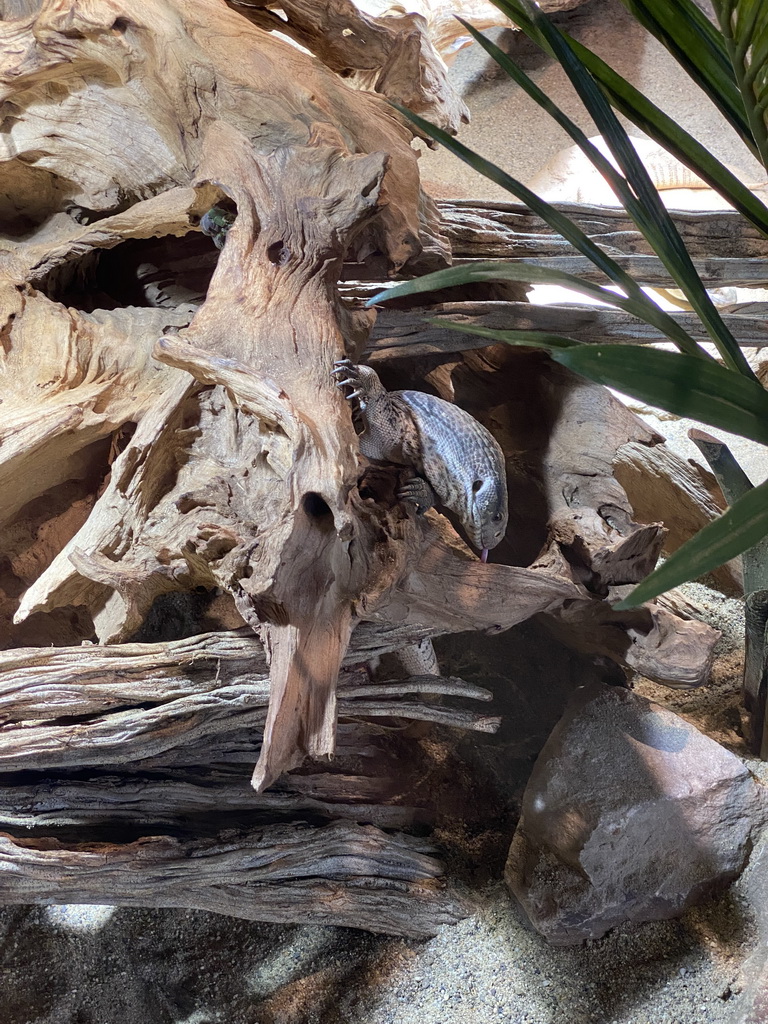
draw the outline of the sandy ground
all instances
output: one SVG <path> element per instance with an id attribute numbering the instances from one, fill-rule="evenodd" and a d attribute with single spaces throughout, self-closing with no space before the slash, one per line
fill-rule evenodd
<path id="1" fill-rule="evenodd" d="M 0 975 L 2 979 L 1 1024 L 421 1024 L 736 1024 L 750 995 L 741 993 L 741 966 L 757 944 L 750 870 L 731 888 L 674 921 L 622 927 L 584 947 L 552 948 L 536 933 L 499 881 L 522 791 L 535 755 L 573 687 L 586 679 L 588 664 L 555 643 L 540 627 L 527 623 L 497 638 L 444 638 L 439 649 L 444 666 L 493 689 L 505 723 L 497 736 L 464 738 L 456 753 L 475 787 L 462 804 L 452 785 L 439 795 L 437 838 L 446 853 L 450 878 L 478 907 L 473 916 L 424 942 L 379 937 L 347 929 L 256 924 L 198 911 L 117 909 L 109 907 L 19 907 L 0 910 Z M 686 591 L 723 635 L 711 684 L 697 691 L 674 691 L 637 679 L 637 690 L 670 707 L 742 755 L 738 691 L 742 660 L 741 603 L 695 583 Z M 767 767 L 751 760 L 752 770 L 765 777 Z M 456 792 L 467 782 L 456 775 Z"/>
<path id="2" fill-rule="evenodd" d="M 501 800 L 498 822 L 443 837 L 478 910 L 474 916 L 426 942 L 396 940 L 343 929 L 259 925 L 200 912 L 74 907 L 5 908 L 0 913 L 1 1024 L 450 1024 L 588 1024 L 723 1024 L 740 1019 L 739 969 L 756 942 L 748 873 L 728 891 L 674 921 L 622 928 L 582 948 L 552 949 L 534 932 L 498 880 L 526 772 L 549 726 L 531 694 L 541 691 L 542 673 L 530 665 L 530 635 L 523 630 L 508 669 L 474 665 L 475 677 L 494 687 L 510 707 L 502 745 L 510 759 L 508 800 Z M 727 161 L 752 170 L 741 146 L 725 134 L 718 114 L 687 81 L 667 55 L 636 28 L 616 0 L 596 0 L 568 17 L 569 29 L 603 55 Z M 454 69 L 474 116 L 462 139 L 526 181 L 568 140 L 474 47 L 461 55 Z M 742 655 L 741 605 L 699 585 L 689 590 L 723 634 L 712 684 L 699 692 L 670 691 L 640 680 L 637 689 L 667 705 L 740 753 L 738 688 Z M 536 80 L 592 133 L 558 70 L 524 42 L 502 36 Z M 422 174 L 469 195 L 502 198 L 503 194 L 443 153 L 426 153 Z M 554 692 L 571 669 L 567 654 L 548 665 Z M 488 764 L 501 748 L 480 745 L 473 756 Z M 548 712 L 557 718 L 559 696 Z M 750 763 L 763 776 L 763 765 Z"/>
<path id="3" fill-rule="evenodd" d="M 6 908 L 0 915 L 3 1024 L 343 1024 L 491 1024 L 726 1024 L 740 1008 L 740 967 L 756 942 L 748 873 L 727 891 L 673 921 L 623 927 L 584 947 L 552 948 L 534 931 L 497 879 L 512 825 L 501 811 L 498 835 L 493 822 L 459 842 L 448 826 L 442 838 L 463 863 L 463 889 L 477 905 L 477 914 L 425 942 L 378 937 L 346 929 L 255 924 L 196 911 L 142 911 L 95 907 Z M 733 748 L 742 752 L 737 691 L 741 662 L 741 615 L 739 602 L 693 584 L 687 590 L 723 634 L 712 685 L 697 691 L 673 691 L 639 680 L 638 690 L 666 704 Z M 517 791 L 531 758 L 524 749 L 531 734 L 531 717 L 524 707 L 518 723 L 510 723 L 500 741 L 487 740 L 485 760 L 502 748 L 512 755 L 506 763 L 511 787 Z M 540 650 L 530 629 L 515 630 L 520 652 Z M 513 668 L 509 682 L 528 688 L 532 680 Z M 500 683 L 486 663 L 479 672 L 494 687 Z M 479 854 L 468 874 L 473 845 Z M 751 764 L 764 776 L 764 765 Z"/>

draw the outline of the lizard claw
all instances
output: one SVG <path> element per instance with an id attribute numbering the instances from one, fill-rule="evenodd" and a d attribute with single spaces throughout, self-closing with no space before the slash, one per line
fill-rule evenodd
<path id="1" fill-rule="evenodd" d="M 358 366 L 349 359 L 336 360 L 330 374 L 335 377 L 336 386 L 342 388 L 348 387 L 354 389 L 349 393 L 345 394 L 345 399 L 350 400 L 364 398 L 366 394 L 363 377 Z"/>
<path id="2" fill-rule="evenodd" d="M 349 358 L 334 361 L 334 366 L 330 373 L 332 376 L 340 373 L 349 373 L 354 365 Z"/>
<path id="3" fill-rule="evenodd" d="M 338 388 L 351 387 L 355 387 L 355 382 L 346 379 L 344 380 L 337 380 L 335 383 Z M 361 396 L 363 392 L 360 390 L 353 390 L 353 391 L 344 395 L 347 400 L 352 400 Z"/>
<path id="4" fill-rule="evenodd" d="M 427 481 L 419 477 L 414 477 L 403 484 L 397 491 L 397 497 L 402 501 L 407 501 L 415 504 L 417 515 L 422 515 L 435 504 L 436 498 L 434 491 Z"/>

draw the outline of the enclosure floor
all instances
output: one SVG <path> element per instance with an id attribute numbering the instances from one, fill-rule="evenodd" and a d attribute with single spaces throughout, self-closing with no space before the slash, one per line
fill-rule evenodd
<path id="1" fill-rule="evenodd" d="M 512 826 L 493 816 L 493 796 L 477 791 L 477 822 L 460 815 L 442 827 L 438 840 L 449 851 L 450 873 L 479 908 L 474 916 L 424 942 L 376 936 L 348 929 L 257 924 L 198 911 L 117 909 L 106 907 L 20 907 L 1 910 L 2 1024 L 498 1024 L 739 1024 L 741 966 L 756 947 L 751 869 L 725 893 L 687 912 L 679 920 L 621 927 L 584 947 L 554 948 L 536 933 L 498 880 Z M 685 589 L 723 633 L 712 684 L 698 691 L 674 691 L 638 679 L 637 691 L 666 705 L 738 753 L 744 750 L 738 731 L 738 689 L 743 657 L 741 603 L 694 583 Z M 567 664 L 553 660 L 547 637 L 524 624 L 504 636 L 516 641 L 505 679 L 489 658 L 477 658 L 481 671 L 474 677 L 456 654 L 462 637 L 441 652 L 450 668 L 493 689 L 507 722 L 507 754 L 519 734 L 521 750 L 506 758 L 507 779 L 496 770 L 496 777 L 518 800 L 532 761 L 523 748 L 540 711 L 527 699 L 544 664 L 552 667 L 552 704 L 562 700 L 556 675 L 568 675 Z M 470 743 L 481 778 L 496 750 L 495 737 L 467 739 L 461 750 L 471 760 Z M 749 767 L 766 780 L 766 766 L 750 760 Z"/>
<path id="2" fill-rule="evenodd" d="M 532 930 L 499 882 L 487 881 L 471 888 L 480 908 L 477 915 L 425 942 L 395 940 L 342 929 L 259 925 L 201 912 L 114 910 L 110 908 L 5 908 L 0 913 L 3 1024 L 386 1024 L 727 1024 L 739 1010 L 738 970 L 755 943 L 747 875 L 729 891 L 672 922 L 621 928 L 584 948 L 554 949 Z M 720 116 L 661 49 L 634 25 L 617 0 L 595 0 L 566 18 L 569 30 L 597 51 L 727 162 L 759 174 L 743 147 L 725 131 Z M 569 139 L 493 67 L 476 46 L 461 53 L 453 70 L 474 117 L 461 139 L 526 181 Z M 712 623 L 725 631 L 712 687 L 686 695 L 639 682 L 639 690 L 664 703 L 725 743 L 739 743 L 733 727 L 742 655 L 741 605 L 698 586 L 696 597 L 708 607 Z M 501 42 L 523 57 L 525 67 L 546 92 L 591 134 L 595 134 L 559 70 L 527 45 L 504 34 Z M 503 198 L 504 193 L 443 152 L 426 152 L 421 174 L 464 197 Z M 462 835 L 460 822 L 454 839 L 482 851 L 482 837 Z"/>

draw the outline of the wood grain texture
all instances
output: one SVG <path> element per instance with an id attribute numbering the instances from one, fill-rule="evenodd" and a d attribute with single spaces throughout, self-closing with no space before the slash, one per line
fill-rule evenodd
<path id="1" fill-rule="evenodd" d="M 181 840 L 168 836 L 147 836 L 123 844 L 88 842 L 67 844 L 55 839 L 16 838 L 0 832 L 0 863 L 3 867 L 0 899 L 4 904 L 45 903 L 108 903 L 115 906 L 193 907 L 253 920 L 340 925 L 419 938 L 433 935 L 442 924 L 454 923 L 469 912 L 466 902 L 441 890 L 437 877 L 441 869 L 429 844 L 402 834 L 389 835 L 370 825 L 336 822 L 323 827 L 273 825 L 209 839 Z"/>
<path id="2" fill-rule="evenodd" d="M 462 351 L 487 347 L 489 339 L 460 333 L 441 325 L 442 321 L 455 322 L 467 327 L 475 326 L 497 330 L 535 330 L 564 335 L 586 343 L 649 344 L 667 340 L 659 331 L 627 313 L 618 310 L 575 304 L 541 305 L 525 302 L 478 302 L 464 301 L 422 305 L 407 309 L 383 307 L 372 330 L 365 357 L 374 365 L 380 360 L 407 355 L 415 358 L 438 352 Z M 760 349 L 768 345 L 768 324 L 765 316 L 756 314 L 722 313 L 723 318 L 739 344 L 744 347 Z M 671 310 L 669 315 L 700 343 L 711 343 L 696 314 Z"/>
<path id="3" fill-rule="evenodd" d="M 697 685 L 707 674 L 717 633 L 667 604 L 616 614 L 609 602 L 650 569 L 665 539 L 656 509 L 687 489 L 691 506 L 680 536 L 713 511 L 702 494 L 662 459 L 633 461 L 641 478 L 660 472 L 640 520 L 615 468 L 636 445 L 653 453 L 662 440 L 603 391 L 558 370 L 543 355 L 475 345 L 439 328 L 418 331 L 412 311 L 385 313 L 368 343 L 375 315 L 357 301 L 385 281 L 458 261 L 525 256 L 578 271 L 581 260 L 522 208 L 502 204 L 436 204 L 421 191 L 411 129 L 386 100 L 399 97 L 452 129 L 465 115 L 419 18 L 367 18 L 345 1 L 281 4 L 290 32 L 313 55 L 277 36 L 277 4 L 228 5 L 221 0 L 42 0 L 14 0 L 11 18 L 0 23 L 0 88 L 11 109 L 0 149 L 0 728 L 0 900 L 198 907 L 265 920 L 333 923 L 423 937 L 467 910 L 438 880 L 441 869 L 428 842 L 391 831 L 429 824 L 430 808 L 410 799 L 404 775 L 418 767 L 416 745 L 402 758 L 408 721 L 490 733 L 499 725 L 484 690 L 448 676 L 374 682 L 361 663 L 425 637 L 470 630 L 495 633 L 540 614 L 571 646 L 674 685 Z M 366 464 L 347 405 L 328 376 L 335 358 L 359 356 L 367 344 L 389 386 L 417 387 L 462 405 L 491 429 L 504 448 L 513 512 L 509 533 L 486 566 L 467 546 L 456 523 L 437 510 L 418 517 L 396 497 L 407 468 Z M 677 217 L 709 282 L 763 280 L 766 244 L 727 216 Z M 631 336 L 628 319 L 605 311 L 542 310 L 522 303 L 479 303 L 494 291 L 437 310 L 482 325 L 564 325 L 588 339 Z M 227 623 L 244 629 L 161 643 L 133 643 L 165 600 L 202 591 L 223 604 Z M 589 233 L 650 282 L 669 283 L 620 213 L 592 208 L 575 211 Z M 221 252 L 199 231 L 201 214 L 219 202 L 234 204 L 238 213 Z M 762 345 L 764 327 L 758 314 L 733 321 L 743 341 Z"/>

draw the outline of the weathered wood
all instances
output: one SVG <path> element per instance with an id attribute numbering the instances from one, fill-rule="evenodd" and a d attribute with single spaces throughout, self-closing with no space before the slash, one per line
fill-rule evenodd
<path id="1" fill-rule="evenodd" d="M 120 905 L 200 907 L 261 920 L 325 922 L 422 937 L 467 909 L 437 881 L 441 869 L 427 841 L 381 832 L 428 821 L 431 811 L 408 793 L 404 724 L 415 721 L 489 732 L 499 720 L 466 704 L 489 695 L 459 679 L 427 676 L 377 683 L 358 662 L 439 632 L 504 630 L 540 612 L 577 646 L 675 685 L 701 681 L 717 632 L 657 606 L 619 615 L 604 600 L 649 569 L 663 539 L 659 524 L 639 524 L 610 464 L 619 446 L 658 440 L 608 395 L 550 367 L 540 353 L 523 362 L 503 348 L 408 367 L 403 380 L 460 402 L 490 426 L 505 445 L 517 522 L 485 566 L 437 510 L 418 518 L 397 500 L 401 471 L 361 463 L 350 411 L 328 378 L 333 359 L 362 351 L 374 314 L 340 299 L 337 278 L 363 265 L 369 282 L 444 264 L 449 254 L 441 226 L 451 225 L 458 261 L 514 251 L 509 208 L 493 205 L 474 219 L 457 203 L 438 224 L 437 208 L 420 190 L 411 129 L 383 98 L 396 97 L 454 128 L 465 112 L 437 62 L 434 77 L 413 74 L 428 47 L 420 19 L 367 19 L 346 1 L 250 5 L 252 18 L 291 34 L 313 47 L 321 60 L 254 26 L 219 0 L 72 0 L 44 0 L 19 23 L 0 25 L 0 83 L 13 108 L 0 165 L 0 399 L 0 581 L 2 622 L 15 613 L 13 643 L 37 644 L 0 655 L 0 875 L 0 902 L 104 902 Z M 247 630 L 163 644 L 78 645 L 84 639 L 128 641 L 161 598 L 198 589 L 234 606 Z M 194 229 L 210 203 L 233 201 L 238 213 L 221 255 Z M 592 230 L 633 261 L 645 250 L 606 211 L 586 211 Z M 765 250 L 727 251 L 725 235 L 720 259 L 763 261 Z M 343 70 L 384 95 L 352 90 L 329 69 Z M 560 241 L 549 238 L 537 256 L 570 261 Z M 57 616 L 67 628 L 35 636 L 35 623 Z M 284 771 L 337 750 L 335 763 Z"/>
<path id="2" fill-rule="evenodd" d="M 200 832 L 224 827 L 243 816 L 286 822 L 308 816 L 328 820 L 345 819 L 391 829 L 401 829 L 429 821 L 428 809 L 388 802 L 402 794 L 393 776 L 375 777 L 326 774 L 289 776 L 290 783 L 261 794 L 254 793 L 247 770 L 202 770 L 196 765 L 194 770 L 172 769 L 142 773 L 79 774 L 76 778 L 46 773 L 28 773 L 0 786 L 0 830 L 24 828 L 26 834 L 43 836 L 77 829 L 84 839 L 102 829 L 125 833 L 172 828 L 175 834 L 191 838 Z"/>
<path id="3" fill-rule="evenodd" d="M 467 258 L 554 257 L 574 252 L 570 244 L 523 204 L 491 201 L 451 200 L 437 203 L 455 257 Z M 746 259 L 768 257 L 768 239 L 736 211 L 691 211 L 671 210 L 671 215 L 692 257 Z M 554 202 L 554 207 L 569 216 L 596 242 L 612 255 L 653 254 L 649 244 L 624 209 L 573 203 Z"/>
<path id="4" fill-rule="evenodd" d="M 167 643 L 128 643 L 117 645 L 85 645 L 74 648 L 25 648 L 0 652 L 0 723 L 55 717 L 94 714 L 127 704 L 160 704 L 179 698 L 208 692 L 218 687 L 253 687 L 253 697 L 268 697 L 268 669 L 262 642 L 247 627 L 237 631 L 209 633 Z M 402 626 L 387 630 L 363 623 L 355 630 L 343 664 L 350 666 L 365 662 L 428 635 L 438 635 L 426 628 Z M 418 678 L 391 684 L 389 693 L 457 693 L 486 700 L 486 692 L 461 681 L 452 682 L 442 677 Z M 378 682 L 365 689 L 344 680 L 349 695 L 368 696 L 386 692 Z"/>
<path id="5" fill-rule="evenodd" d="M 664 551 L 672 553 L 703 527 L 721 515 L 726 505 L 721 494 L 716 494 L 705 485 L 704 474 L 665 445 L 650 446 L 631 442 L 617 449 L 614 465 L 615 476 L 627 493 L 639 520 L 658 519 L 665 523 L 667 534 L 664 541 Z M 712 576 L 727 593 L 743 593 L 743 582 L 740 560 L 732 560 L 713 571 Z"/>
<path id="6" fill-rule="evenodd" d="M 228 735 L 252 732 L 256 744 L 264 730 L 270 698 L 270 681 L 261 642 L 244 634 L 209 634 L 169 644 L 126 644 L 113 647 L 87 647 L 7 651 L 0 654 L 0 772 L 140 764 L 150 758 L 157 768 L 168 751 L 216 742 L 226 747 Z M 458 679 L 426 676 L 397 682 L 361 683 L 359 679 L 342 677 L 338 709 L 341 718 L 367 719 L 383 717 L 425 721 L 488 732 L 498 728 L 499 718 L 418 698 L 440 695 L 489 700 L 489 692 Z"/>
<path id="7" fill-rule="evenodd" d="M 55 245 L 41 243 L 15 255 L 16 276 L 44 286 L 47 291 L 61 291 L 62 285 L 50 276 L 56 269 L 83 262 L 119 244 L 125 238 L 147 239 L 143 259 L 124 271 L 135 278 L 135 289 L 147 304 L 173 308 L 185 303 L 202 304 L 218 255 L 207 240 L 191 235 L 172 246 L 173 236 L 194 230 L 194 211 L 212 196 L 209 189 L 199 200 L 187 189 L 179 189 L 177 198 L 166 193 L 78 231 Z M 441 204 L 441 229 L 448 238 L 455 262 L 495 258 L 521 258 L 581 274 L 605 284 L 591 263 L 576 254 L 570 245 L 520 204 L 458 202 Z M 768 254 L 768 241 L 735 212 L 695 213 L 672 212 L 677 225 L 689 245 L 697 267 L 709 287 L 765 282 L 764 260 Z M 639 274 L 645 283 L 667 287 L 675 285 L 623 210 L 574 204 L 553 204 L 582 222 L 582 227 L 614 256 L 619 264 Z M 367 298 L 386 286 L 380 263 L 373 259 L 368 263 L 346 262 L 340 291 L 350 297 Z M 86 300 L 69 289 L 69 304 Z M 95 265 L 81 268 L 86 277 L 95 273 Z M 687 316 L 694 331 L 701 331 L 694 317 Z M 151 236 L 162 232 L 166 237 L 152 243 Z M 433 241 L 426 241 L 426 249 L 436 252 Z M 642 335 L 648 328 L 637 326 Z"/>
<path id="8" fill-rule="evenodd" d="M 488 347 L 488 339 L 456 332 L 440 325 L 440 321 L 452 321 L 464 325 L 499 330 L 536 330 L 566 335 L 580 341 L 597 343 L 646 344 L 667 340 L 659 331 L 635 317 L 618 310 L 582 305 L 536 305 L 529 302 L 449 302 L 406 309 L 381 308 L 366 348 L 366 358 L 372 362 L 406 355 L 414 357 L 440 352 L 453 352 Z M 739 344 L 745 347 L 764 348 L 768 343 L 768 321 L 765 316 L 724 313 L 723 318 Z M 695 314 L 672 310 L 669 315 L 680 324 L 699 342 L 708 343 L 712 341 Z"/>
<path id="9" fill-rule="evenodd" d="M 216 0 L 146 0 L 141 6 L 116 0 L 85 3 L 79 0 L 62 13 L 59 3 L 47 2 L 25 20 L 0 23 L 0 82 L 14 106 L 14 120 L 0 164 L 0 224 L 9 249 L 21 237 L 27 242 L 57 239 L 71 228 L 73 216 L 94 220 L 178 186 L 189 186 L 196 177 L 207 130 L 220 121 L 247 132 L 254 148 L 263 153 L 283 145 L 305 145 L 317 136 L 354 154 L 387 153 L 388 206 L 358 239 L 361 251 L 379 250 L 398 265 L 426 247 L 440 244 L 428 225 L 435 220 L 432 202 L 419 197 L 417 157 L 409 145 L 412 134 L 405 121 L 379 96 L 351 89 L 319 61 L 269 32 L 262 31 Z M 58 108 L 55 132 L 50 131 L 50 88 L 57 75 L 67 79 L 66 103 Z M 61 64 L 60 40 L 66 39 L 67 62 Z"/>
<path id="10" fill-rule="evenodd" d="M 181 374 L 172 368 L 159 365 L 152 359 L 153 335 L 165 326 L 183 326 L 189 317 L 160 309 L 103 310 L 96 314 L 79 313 L 55 303 L 39 293 L 26 294 L 7 282 L 0 282 L 0 305 L 10 344 L 0 351 L 0 394 L 3 412 L 0 428 L 0 525 L 5 524 L 28 502 L 62 482 L 87 476 L 92 457 L 91 446 L 113 434 L 117 425 L 137 421 Z"/>
<path id="11" fill-rule="evenodd" d="M 454 923 L 468 912 L 467 903 L 441 890 L 437 878 L 442 870 L 431 844 L 400 834 L 388 835 L 373 827 L 338 821 L 322 827 L 272 825 L 206 839 L 181 840 L 167 836 L 146 836 L 121 844 L 101 842 L 66 843 L 52 838 L 18 838 L 0 833 L 0 902 L 7 904 L 41 903 L 108 903 L 115 906 L 185 907 L 203 909 L 253 920 L 331 924 L 420 938 L 434 934 L 440 925 Z"/>
<path id="12" fill-rule="evenodd" d="M 271 0 L 226 0 L 230 6 L 260 28 L 276 31 L 288 36 L 311 51 L 328 67 L 355 88 L 374 91 L 405 106 L 453 134 L 470 119 L 468 109 L 448 78 L 447 68 L 432 42 L 426 21 L 418 14 L 402 11 L 395 17 L 376 17 L 360 9 L 350 0 L 325 0 L 321 4 L 308 0 L 290 0 L 276 4 Z M 272 12 L 271 7 L 279 7 L 280 13 Z"/>

